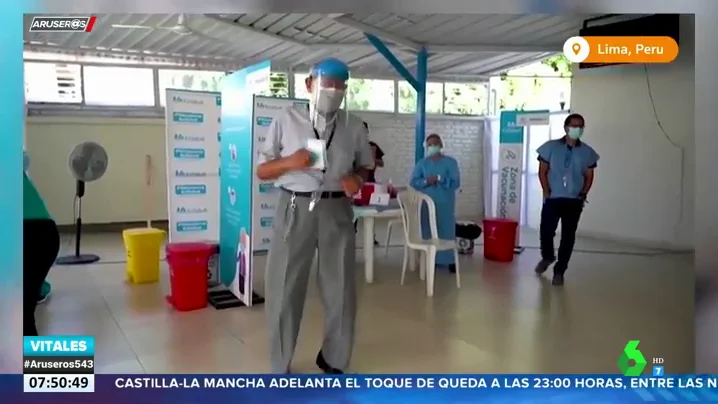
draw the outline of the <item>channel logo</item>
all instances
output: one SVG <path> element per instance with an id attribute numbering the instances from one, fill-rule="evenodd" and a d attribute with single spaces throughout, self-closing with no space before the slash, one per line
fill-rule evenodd
<path id="1" fill-rule="evenodd" d="M 192 221 L 183 221 L 177 222 L 176 227 L 177 232 L 197 232 L 206 231 L 208 228 L 208 221 L 204 220 L 194 220 Z"/>
<path id="2" fill-rule="evenodd" d="M 175 134 L 174 135 L 174 140 L 176 141 L 197 142 L 204 142 L 206 137 L 200 136 L 186 135 L 178 133 L 177 133 Z"/>
<path id="3" fill-rule="evenodd" d="M 206 172 L 191 171 L 179 170 L 175 170 L 175 177 L 204 177 L 208 176 Z"/>
<path id="4" fill-rule="evenodd" d="M 204 185 L 175 185 L 175 195 L 183 196 L 194 195 L 203 195 L 207 194 L 207 187 Z"/>
<path id="5" fill-rule="evenodd" d="M 273 118 L 269 117 L 257 117 L 256 120 L 256 124 L 261 127 L 266 127 L 270 126 L 273 120 Z"/>
<path id="6" fill-rule="evenodd" d="M 208 212 L 207 208 L 197 207 L 178 207 L 176 211 L 179 214 L 199 214 L 206 213 Z"/>
<path id="7" fill-rule="evenodd" d="M 184 112 L 173 112 L 173 122 L 184 123 L 204 123 L 204 114 L 200 113 Z"/>
<path id="8" fill-rule="evenodd" d="M 206 153 L 204 149 L 198 148 L 175 148 L 173 152 L 175 158 L 179 159 L 192 160 L 200 160 L 206 158 Z"/>
<path id="9" fill-rule="evenodd" d="M 273 183 L 260 183 L 258 188 L 259 192 L 264 194 L 271 193 L 273 192 L 275 188 Z"/>
<path id="10" fill-rule="evenodd" d="M 176 103 L 188 104 L 199 105 L 204 105 L 204 101 L 200 99 L 188 98 L 176 95 L 172 97 L 172 101 Z"/>
<path id="11" fill-rule="evenodd" d="M 261 217 L 260 220 L 260 226 L 263 227 L 272 227 L 273 225 L 273 217 Z"/>

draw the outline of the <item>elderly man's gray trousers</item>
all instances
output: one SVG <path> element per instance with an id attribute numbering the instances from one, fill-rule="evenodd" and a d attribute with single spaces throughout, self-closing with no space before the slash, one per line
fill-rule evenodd
<path id="1" fill-rule="evenodd" d="M 272 373 L 286 373 L 289 369 L 293 356 L 299 331 L 313 259 L 318 249 L 317 279 L 319 292 L 325 310 L 324 337 L 321 349 L 324 357 L 330 366 L 340 369 L 346 369 L 349 363 L 353 346 L 356 311 L 355 236 L 353 225 L 353 213 L 349 198 L 322 199 L 309 211 L 310 198 L 297 196 L 292 200 L 292 194 L 280 189 L 275 215 L 273 239 L 269 252 L 265 278 L 266 307 L 269 323 L 269 337 Z"/>

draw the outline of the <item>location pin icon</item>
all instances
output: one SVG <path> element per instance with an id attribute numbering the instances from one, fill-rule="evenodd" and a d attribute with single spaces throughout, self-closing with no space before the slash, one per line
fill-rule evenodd
<path id="1" fill-rule="evenodd" d="M 580 52 L 581 46 L 579 43 L 575 43 L 572 45 L 572 49 L 575 55 L 576 53 L 576 55 Z"/>

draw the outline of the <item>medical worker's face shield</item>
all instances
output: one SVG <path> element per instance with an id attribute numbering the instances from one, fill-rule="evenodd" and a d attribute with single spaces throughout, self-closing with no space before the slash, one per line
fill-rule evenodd
<path id="1" fill-rule="evenodd" d="M 348 67 L 341 61 L 334 59 L 328 59 L 317 64 L 312 70 L 309 77 L 306 80 L 307 89 L 310 94 L 310 102 L 312 106 L 312 122 L 316 122 L 319 116 L 326 118 L 334 119 L 345 97 L 349 73 Z"/>

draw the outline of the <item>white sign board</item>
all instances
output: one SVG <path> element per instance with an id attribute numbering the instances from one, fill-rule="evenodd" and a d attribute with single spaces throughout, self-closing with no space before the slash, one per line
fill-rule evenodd
<path id="1" fill-rule="evenodd" d="M 265 251 L 269 248 L 272 236 L 276 206 L 276 189 L 271 181 L 265 181 L 255 180 L 254 185 L 252 203 L 252 210 L 253 224 L 252 229 L 253 251 Z M 253 145 L 255 161 L 261 146 L 266 140 L 271 123 L 283 114 L 285 109 L 300 104 L 305 105 L 307 101 L 292 99 L 255 96 L 253 112 Z M 254 164 L 254 174 L 256 179 L 256 164 Z"/>
<path id="2" fill-rule="evenodd" d="M 499 179 L 497 201 L 497 217 L 511 219 L 520 224 L 521 220 L 522 192 L 523 188 L 522 180 L 524 156 L 524 131 L 526 126 L 549 125 L 549 111 L 502 111 L 500 117 L 499 150 Z M 520 231 L 517 230 L 515 246 L 519 247 Z"/>
<path id="3" fill-rule="evenodd" d="M 189 91 L 185 90 L 166 89 L 166 137 L 169 237 L 169 242 L 180 242 L 219 241 L 219 183 L 218 176 L 220 147 L 219 143 L 221 102 L 219 93 Z"/>

